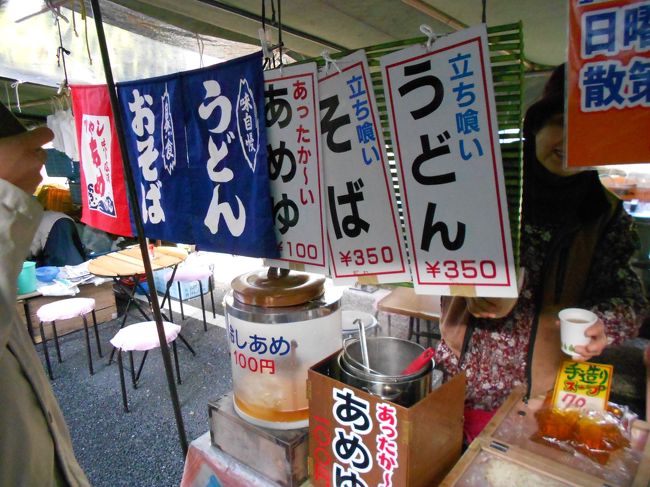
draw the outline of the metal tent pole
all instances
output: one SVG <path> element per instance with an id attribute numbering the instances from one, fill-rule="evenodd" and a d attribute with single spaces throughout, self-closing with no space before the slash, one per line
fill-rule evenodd
<path id="1" fill-rule="evenodd" d="M 99 0 L 91 0 L 92 7 L 107 85 L 123 162 L 123 168 L 134 218 L 147 281 L 150 290 L 155 290 L 151 293 L 151 305 L 157 330 L 170 394 L 177 426 L 180 443 L 184 457 L 187 453 L 188 445 L 176 385 L 174 378 L 169 348 L 165 336 L 162 317 L 153 277 L 153 273 L 149 256 L 142 220 L 142 216 L 138 202 L 136 190 L 128 155 L 121 115 L 121 111 L 118 101 L 106 41 L 99 4 Z"/>

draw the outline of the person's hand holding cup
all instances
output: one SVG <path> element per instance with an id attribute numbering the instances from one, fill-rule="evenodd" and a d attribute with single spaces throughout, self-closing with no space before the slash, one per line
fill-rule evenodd
<path id="1" fill-rule="evenodd" d="M 605 333 L 605 326 L 595 313 L 581 308 L 566 308 L 559 312 L 561 340 L 561 348 L 563 352 L 571 356 L 573 360 L 580 361 L 584 361 L 601 354 L 607 344 L 607 339 Z"/>

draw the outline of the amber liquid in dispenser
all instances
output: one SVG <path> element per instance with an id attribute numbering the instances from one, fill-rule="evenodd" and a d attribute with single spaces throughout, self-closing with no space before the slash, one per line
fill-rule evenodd
<path id="1" fill-rule="evenodd" d="M 234 396 L 234 402 L 241 412 L 248 415 L 261 420 L 273 422 L 284 423 L 300 421 L 308 419 L 309 413 L 308 408 L 296 410 L 280 410 L 256 405 L 248 403 Z"/>

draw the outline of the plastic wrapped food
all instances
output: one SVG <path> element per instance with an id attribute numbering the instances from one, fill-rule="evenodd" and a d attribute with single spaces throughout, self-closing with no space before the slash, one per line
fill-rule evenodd
<path id="1" fill-rule="evenodd" d="M 629 439 L 630 435 L 629 426 L 634 415 L 628 412 L 626 408 L 610 403 L 606 411 L 587 411 L 575 409 L 560 410 L 553 407 L 552 400 L 552 392 L 548 393 L 541 408 L 535 413 L 538 429 L 530 439 L 562 449 L 576 451 L 603 465 L 607 463 L 612 453 L 630 445 Z"/>

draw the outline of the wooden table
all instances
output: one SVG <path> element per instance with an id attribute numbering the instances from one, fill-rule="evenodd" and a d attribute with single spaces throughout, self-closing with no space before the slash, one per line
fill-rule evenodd
<path id="1" fill-rule="evenodd" d="M 418 342 L 420 337 L 426 337 L 428 346 L 432 346 L 432 339 L 440 339 L 440 334 L 433 331 L 431 325 L 438 324 L 441 315 L 440 296 L 430 295 L 422 295 L 416 294 L 413 288 L 403 287 L 396 287 L 390 294 L 380 300 L 377 304 L 377 311 L 389 313 L 388 330 L 390 335 L 390 314 L 398 314 L 409 318 L 409 326 L 408 337 L 409 341 L 414 336 Z M 427 331 L 421 331 L 420 325 L 421 320 L 427 321 Z"/>
<path id="2" fill-rule="evenodd" d="M 140 248 L 137 246 L 106 254 L 98 257 L 90 261 L 88 265 L 88 270 L 93 274 L 102 277 L 127 277 L 144 275 L 145 271 Z M 151 261 L 152 270 L 158 270 L 178 265 L 186 259 L 188 254 L 184 249 L 173 247 L 160 246 L 162 247 L 155 247 L 154 253 L 154 257 Z"/>
<path id="3" fill-rule="evenodd" d="M 113 252 L 97 257 L 88 263 L 89 272 L 100 277 L 112 277 L 118 289 L 128 300 L 120 328 L 124 328 L 130 306 L 133 304 L 147 321 L 153 320 L 136 300 L 135 294 L 138 289 L 144 294 L 147 299 L 151 312 L 151 303 L 150 292 L 156 292 L 155 288 L 148 291 L 141 286 L 140 279 L 146 273 L 139 245 L 122 250 Z M 154 247 L 154 256 L 151 260 L 152 271 L 173 267 L 172 275 L 168 282 L 160 308 L 163 319 L 169 321 L 163 310 L 166 301 L 169 297 L 169 291 L 178 265 L 186 259 L 188 255 L 187 251 L 181 248 L 168 246 Z M 183 336 L 178 336 L 194 355 L 195 352 Z M 113 352 L 108 362 L 112 363 Z"/>
<path id="4" fill-rule="evenodd" d="M 141 277 L 146 274 L 139 245 L 97 257 L 88 263 L 89 272 L 100 277 L 109 277 L 113 278 L 118 288 L 128 299 L 122 326 L 123 327 L 131 304 L 133 303 L 147 321 L 151 319 L 134 298 L 135 293 L 138 289 L 145 295 L 151 307 L 150 293 L 140 285 Z M 154 247 L 154 258 L 150 259 L 152 271 L 173 267 L 172 276 L 168 283 L 160 308 L 163 309 L 166 300 L 169 296 L 169 291 L 177 266 L 187 258 L 188 252 L 181 248 L 166 246 Z M 150 291 L 155 293 L 155 288 Z"/>
<path id="5" fill-rule="evenodd" d="M 22 294 L 17 295 L 16 302 L 22 304 L 23 306 L 25 316 L 25 320 L 27 327 L 28 332 L 33 343 L 36 344 L 33 328 L 33 324 L 31 318 L 31 314 L 29 305 L 29 301 L 34 298 L 42 296 L 42 294 L 38 291 L 34 291 L 34 292 Z"/>

